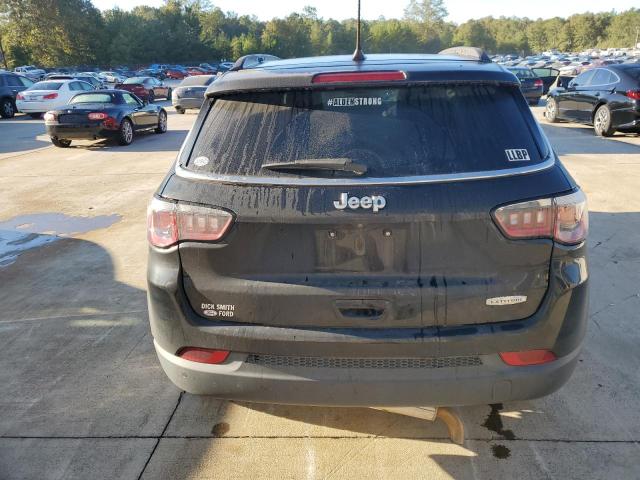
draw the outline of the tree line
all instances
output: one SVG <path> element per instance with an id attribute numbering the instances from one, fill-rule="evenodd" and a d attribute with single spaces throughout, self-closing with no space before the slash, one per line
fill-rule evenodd
<path id="1" fill-rule="evenodd" d="M 116 8 L 101 12 L 88 0 L 0 0 L 0 42 L 8 67 L 34 63 L 45 67 L 79 65 L 137 65 L 155 62 L 171 63 L 201 61 L 231 60 L 248 53 L 270 53 L 283 58 L 305 56 L 350 53 L 354 50 L 356 19 L 339 21 L 320 18 L 314 8 L 307 7 L 284 18 L 261 21 L 255 17 L 223 11 L 206 0 L 166 0 L 162 7 L 137 6 L 129 12 Z M 446 21 L 447 12 L 444 0 L 409 0 L 403 19 L 380 19 L 362 22 L 363 50 L 370 53 L 432 53 L 454 45 L 472 45 L 481 47 L 492 53 L 516 53 L 522 55 L 553 49 L 564 51 L 579 51 L 594 47 L 630 47 L 634 45 L 640 24 L 640 8 L 617 12 L 575 14 L 568 18 L 541 19 L 489 17 L 468 21 L 459 25 Z"/>

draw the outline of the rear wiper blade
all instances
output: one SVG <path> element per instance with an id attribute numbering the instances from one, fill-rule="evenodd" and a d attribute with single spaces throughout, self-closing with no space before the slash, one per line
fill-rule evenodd
<path id="1" fill-rule="evenodd" d="M 262 164 L 262 168 L 273 170 L 328 170 L 352 172 L 357 175 L 364 175 L 368 169 L 365 165 L 354 162 L 350 159 L 346 158 L 325 158 L 323 159 L 303 159 L 295 161 Z"/>

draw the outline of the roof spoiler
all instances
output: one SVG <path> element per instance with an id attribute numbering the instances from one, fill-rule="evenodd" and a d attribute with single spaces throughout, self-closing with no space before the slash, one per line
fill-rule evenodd
<path id="1" fill-rule="evenodd" d="M 463 46 L 454 47 L 448 48 L 439 52 L 440 55 L 450 55 L 462 57 L 466 59 L 472 60 L 484 63 L 490 63 L 491 61 L 488 55 L 483 49 L 476 47 Z"/>
<path id="2" fill-rule="evenodd" d="M 250 54 L 241 57 L 237 59 L 233 66 L 228 71 L 237 71 L 256 67 L 264 63 L 269 61 L 280 60 L 280 58 L 273 55 L 267 54 Z"/>

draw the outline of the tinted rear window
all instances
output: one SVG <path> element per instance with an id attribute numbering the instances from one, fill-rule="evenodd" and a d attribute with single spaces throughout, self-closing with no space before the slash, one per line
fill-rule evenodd
<path id="1" fill-rule="evenodd" d="M 520 79 L 533 79 L 538 77 L 530 70 L 528 69 L 509 69 L 510 71 Z"/>
<path id="2" fill-rule="evenodd" d="M 547 153 L 534 120 L 517 87 L 473 84 L 447 84 L 399 88 L 272 92 L 259 92 L 230 95 L 216 100 L 205 118 L 186 167 L 195 171 L 227 175 L 285 176 L 293 174 L 261 168 L 263 164 L 310 159 L 348 158 L 367 167 L 366 177 L 391 177 L 474 172 L 506 169 L 542 162 Z M 526 150 L 530 160 L 518 161 L 508 150 Z M 206 157 L 208 161 L 192 162 L 196 157 Z"/>
<path id="3" fill-rule="evenodd" d="M 216 77 L 217 76 L 211 75 L 202 75 L 198 76 L 193 76 L 187 77 L 180 82 L 179 86 L 205 86 L 211 84 Z"/>

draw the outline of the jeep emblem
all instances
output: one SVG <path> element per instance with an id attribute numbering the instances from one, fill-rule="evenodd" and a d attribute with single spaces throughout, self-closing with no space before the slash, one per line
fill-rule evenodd
<path id="1" fill-rule="evenodd" d="M 374 213 L 376 213 L 387 205 L 384 197 L 375 195 L 369 196 L 364 196 L 360 198 L 353 196 L 349 198 L 348 193 L 342 193 L 338 201 L 334 201 L 334 207 L 339 210 L 343 210 L 348 207 L 353 210 L 360 208 L 367 209 L 372 209 Z"/>

